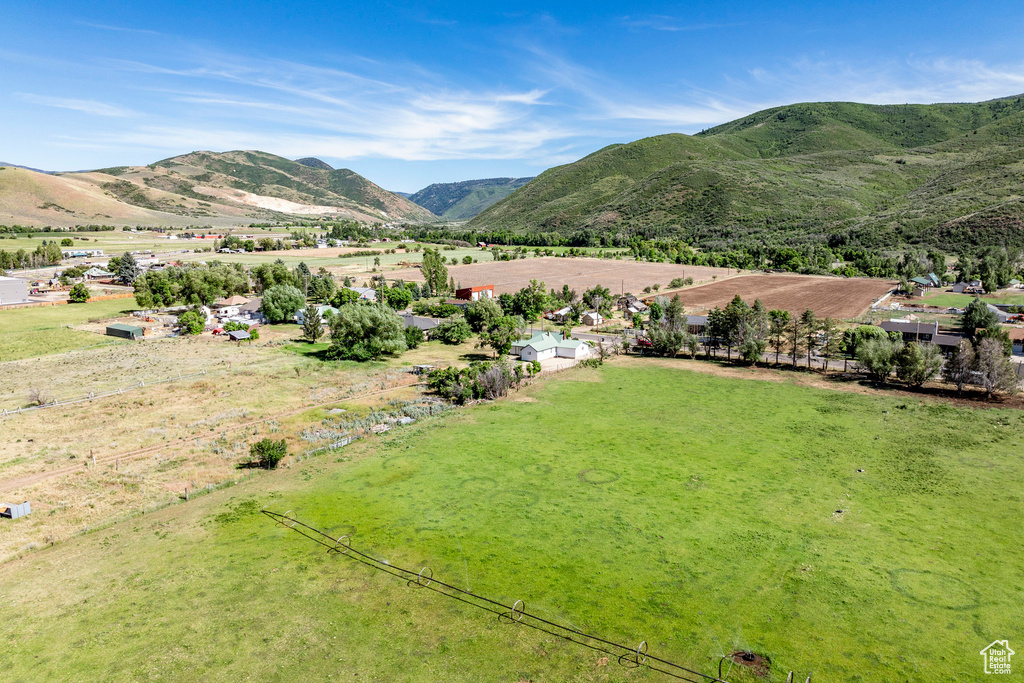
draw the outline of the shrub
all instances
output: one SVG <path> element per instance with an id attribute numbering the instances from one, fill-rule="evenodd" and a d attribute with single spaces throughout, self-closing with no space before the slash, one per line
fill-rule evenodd
<path id="1" fill-rule="evenodd" d="M 423 331 L 416 327 L 411 326 L 406 328 L 404 333 L 406 344 L 409 349 L 415 349 L 424 341 L 425 337 Z"/>
<path id="2" fill-rule="evenodd" d="M 82 283 L 76 283 L 69 292 L 69 303 L 83 303 L 88 301 L 90 297 L 90 293 L 87 287 Z"/>
<path id="3" fill-rule="evenodd" d="M 463 342 L 471 336 L 472 330 L 463 317 L 453 317 L 438 325 L 433 332 L 432 337 L 441 341 L 446 344 L 453 345 L 459 344 Z"/>
<path id="4" fill-rule="evenodd" d="M 205 318 L 199 311 L 193 310 L 188 310 L 180 315 L 177 320 L 181 334 L 188 335 L 197 335 L 202 333 L 205 328 Z"/>
<path id="5" fill-rule="evenodd" d="M 268 438 L 264 438 L 250 446 L 250 456 L 252 460 L 269 469 L 276 469 L 279 463 L 287 454 L 287 445 L 285 440 L 276 441 Z"/>

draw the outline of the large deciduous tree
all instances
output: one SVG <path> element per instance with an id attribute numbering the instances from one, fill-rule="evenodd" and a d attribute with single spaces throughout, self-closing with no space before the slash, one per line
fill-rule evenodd
<path id="1" fill-rule="evenodd" d="M 342 306 L 331 324 L 331 344 L 326 353 L 328 359 L 365 361 L 377 359 L 384 355 L 394 355 L 407 349 L 403 321 L 396 313 L 383 304 L 373 304 L 367 305 L 350 303 Z"/>
<path id="2" fill-rule="evenodd" d="M 305 298 L 300 290 L 290 285 L 276 285 L 264 291 L 261 309 L 271 323 L 280 323 L 290 321 L 298 310 L 302 308 L 305 303 Z"/>

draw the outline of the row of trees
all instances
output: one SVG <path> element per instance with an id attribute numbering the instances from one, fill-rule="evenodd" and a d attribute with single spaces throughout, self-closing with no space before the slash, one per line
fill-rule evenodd
<path id="1" fill-rule="evenodd" d="M 0 270 L 7 270 L 44 267 L 60 264 L 63 256 L 57 240 L 43 240 L 34 250 L 28 251 L 22 248 L 15 251 L 8 251 L 0 249 Z"/>
<path id="2" fill-rule="evenodd" d="M 220 298 L 246 294 L 252 289 L 246 272 L 240 264 L 224 264 L 215 262 L 208 265 L 191 264 L 178 267 L 170 267 L 157 271 L 151 271 L 137 277 L 134 282 L 135 300 L 141 308 L 158 308 L 183 303 L 189 305 L 209 305 Z"/>

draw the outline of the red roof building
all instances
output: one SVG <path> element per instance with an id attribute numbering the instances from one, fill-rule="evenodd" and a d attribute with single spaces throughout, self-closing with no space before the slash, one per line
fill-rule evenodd
<path id="1" fill-rule="evenodd" d="M 494 298 L 494 285 L 485 285 L 484 286 L 461 288 L 456 290 L 455 294 L 457 299 L 468 301 L 477 301 L 481 299 L 489 299 Z"/>

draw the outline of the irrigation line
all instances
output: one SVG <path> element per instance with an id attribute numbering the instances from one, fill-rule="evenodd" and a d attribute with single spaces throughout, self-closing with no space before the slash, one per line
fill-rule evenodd
<path id="1" fill-rule="evenodd" d="M 647 642 L 643 641 L 636 647 L 626 646 L 540 617 L 526 611 L 524 602 L 517 599 L 511 606 L 444 582 L 434 577 L 432 570 L 426 567 L 417 572 L 387 563 L 352 547 L 350 535 L 345 535 L 335 538 L 291 516 L 289 510 L 283 514 L 264 509 L 262 512 L 277 523 L 326 548 L 329 553 L 338 553 L 407 582 L 410 587 L 424 588 L 495 615 L 499 620 L 528 627 L 561 639 L 567 640 L 616 659 L 625 668 L 645 667 L 670 677 L 692 683 L 729 683 L 725 679 L 691 669 L 649 654 Z"/>

